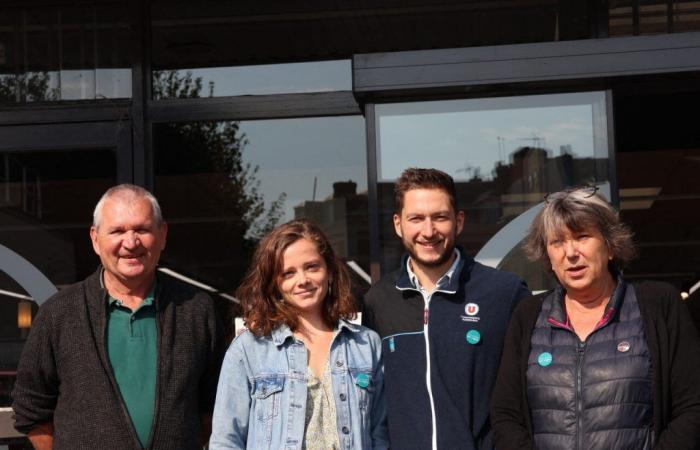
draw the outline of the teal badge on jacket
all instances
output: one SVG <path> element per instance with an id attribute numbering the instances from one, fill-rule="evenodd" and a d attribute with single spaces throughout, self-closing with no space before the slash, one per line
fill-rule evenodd
<path id="1" fill-rule="evenodd" d="M 370 382 L 369 376 L 367 374 L 363 373 L 359 373 L 355 378 L 355 383 L 358 387 L 363 388 L 363 389 L 368 387 Z"/>
<path id="2" fill-rule="evenodd" d="M 471 329 L 473 330 L 469 330 L 466 334 L 466 339 L 469 344 L 474 345 L 478 344 L 481 340 L 481 336 L 479 332 L 480 331 L 475 330 Z"/>
<path id="3" fill-rule="evenodd" d="M 553 357 L 551 353 L 547 352 L 542 352 L 538 357 L 538 364 L 543 367 L 547 367 L 548 366 L 552 363 L 553 359 Z"/>

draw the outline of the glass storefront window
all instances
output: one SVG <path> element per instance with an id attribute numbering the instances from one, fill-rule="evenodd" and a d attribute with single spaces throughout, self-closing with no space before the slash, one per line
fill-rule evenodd
<path id="1" fill-rule="evenodd" d="M 149 2 L 151 14 L 152 67 L 157 70 L 178 70 L 213 67 L 224 68 L 318 60 L 334 60 L 348 58 L 355 54 L 468 47 L 582 39 L 592 38 L 591 24 L 597 23 L 599 6 L 588 2 L 560 1 L 482 2 L 458 1 L 436 2 L 416 1 L 402 2 L 399 9 L 392 3 L 370 2 L 343 2 L 339 4 L 326 2 L 227 2 L 207 0 L 196 2 L 154 0 Z"/>
<path id="2" fill-rule="evenodd" d="M 458 242 L 474 257 L 494 235 L 517 217 L 542 201 L 545 194 L 571 185 L 604 184 L 609 180 L 608 165 L 607 124 L 604 92 L 579 93 L 376 105 L 376 119 L 378 159 L 378 191 L 382 272 L 396 268 L 403 249 L 395 235 L 391 218 L 394 212 L 393 182 L 406 167 L 434 167 L 448 172 L 456 181 L 459 206 L 466 214 L 465 228 Z M 519 247 L 507 249 L 492 263 L 500 267 L 517 273 L 528 281 L 531 289 L 537 290 L 547 287 L 551 281 L 543 271 L 525 260 Z M 508 229 L 507 233 L 524 233 L 525 230 Z"/>
<path id="3" fill-rule="evenodd" d="M 122 3 L 107 3 L 98 5 L 72 6 L 59 6 L 13 9 L 0 8 L 0 103 L 46 102 L 64 100 L 86 100 L 124 98 L 131 98 L 130 22 L 127 14 L 128 8 Z"/>
<path id="4" fill-rule="evenodd" d="M 21 286 L 9 273 L 20 270 L 25 274 L 36 270 L 52 284 L 59 288 L 83 279 L 97 268 L 98 260 L 93 251 L 89 236 L 89 228 L 94 205 L 105 190 L 116 182 L 116 161 L 112 150 L 77 150 L 70 151 L 0 152 L 0 263 L 0 361 L 0 407 L 10 406 L 9 394 L 21 351 L 31 325 L 31 321 L 38 308 L 28 292 L 33 286 Z M 21 264 L 7 256 L 7 249 L 22 258 Z"/>
<path id="5" fill-rule="evenodd" d="M 176 70 L 153 71 L 153 98 L 158 99 L 177 97 L 178 90 L 162 88 L 173 85 L 167 81 L 172 78 L 179 79 L 190 79 L 202 87 L 196 96 L 214 97 L 244 95 L 263 95 L 289 93 L 348 91 L 352 89 L 351 68 L 351 60 L 338 60 L 277 64 L 270 64 L 250 66 L 199 68 Z"/>
<path id="6" fill-rule="evenodd" d="M 624 272 L 627 279 L 655 279 L 671 283 L 681 290 L 692 294 L 695 305 L 700 305 L 700 169 L 700 134 L 697 127 L 697 118 L 687 112 L 700 102 L 700 92 L 679 89 L 674 92 L 618 95 L 615 99 L 617 139 L 616 155 L 621 219 L 632 228 L 639 255 Z"/>
<path id="7" fill-rule="evenodd" d="M 361 278 L 369 266 L 369 242 L 364 119 L 359 116 L 273 120 L 175 123 L 156 124 L 154 128 L 155 172 L 155 192 L 162 204 L 164 216 L 169 224 L 168 250 L 162 255 L 161 266 L 231 296 L 248 266 L 250 257 L 259 239 L 274 226 L 295 218 L 314 219 L 328 235 L 337 253 L 346 261 L 355 263 L 359 287 L 368 286 Z"/>
<path id="8" fill-rule="evenodd" d="M 639 2 L 628 0 L 611 2 L 609 8 L 609 36 L 616 36 L 643 35 L 676 32 L 700 31 L 700 1 L 667 1 L 651 0 Z"/>

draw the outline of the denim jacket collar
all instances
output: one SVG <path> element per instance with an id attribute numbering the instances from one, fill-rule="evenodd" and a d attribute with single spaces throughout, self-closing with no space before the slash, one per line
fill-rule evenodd
<path id="1" fill-rule="evenodd" d="M 272 331 L 271 335 L 272 339 L 276 346 L 280 346 L 284 344 L 287 339 L 293 337 L 293 333 L 287 324 L 283 324 L 278 327 Z M 350 332 L 356 332 L 360 331 L 359 326 L 345 320 L 341 319 L 335 329 L 335 331 L 342 332 L 344 329 Z"/>

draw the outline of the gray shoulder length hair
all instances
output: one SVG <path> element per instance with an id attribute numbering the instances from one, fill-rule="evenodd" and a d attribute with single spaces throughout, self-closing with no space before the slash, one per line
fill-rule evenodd
<path id="1" fill-rule="evenodd" d="M 537 214 L 532 223 L 523 242 L 523 249 L 529 260 L 541 262 L 547 270 L 552 270 L 547 253 L 547 242 L 549 236 L 561 236 L 567 229 L 573 232 L 594 229 L 599 231 L 612 254 L 613 258 L 611 262 L 615 269 L 623 270 L 636 255 L 637 251 L 632 239 L 633 234 L 629 227 L 620 221 L 618 213 L 604 198 L 597 194 L 586 190 L 573 188 L 549 194 L 545 202 L 544 208 Z"/>

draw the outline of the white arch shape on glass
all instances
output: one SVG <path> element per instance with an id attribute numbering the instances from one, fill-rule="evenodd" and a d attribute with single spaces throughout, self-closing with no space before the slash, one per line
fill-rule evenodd
<path id="1" fill-rule="evenodd" d="M 496 233 L 481 249 L 474 259 L 483 264 L 497 269 L 509 252 L 519 245 L 526 234 L 527 230 L 538 212 L 542 209 L 544 202 L 541 202 L 521 214 L 510 222 Z M 599 194 L 605 198 L 610 200 L 610 185 L 608 181 L 597 185 L 599 190 Z"/>
<path id="2" fill-rule="evenodd" d="M 0 243 L 0 270 L 4 272 L 17 282 L 38 305 L 42 304 L 52 295 L 57 292 L 56 288 L 46 276 L 32 264 L 20 255 Z"/>

